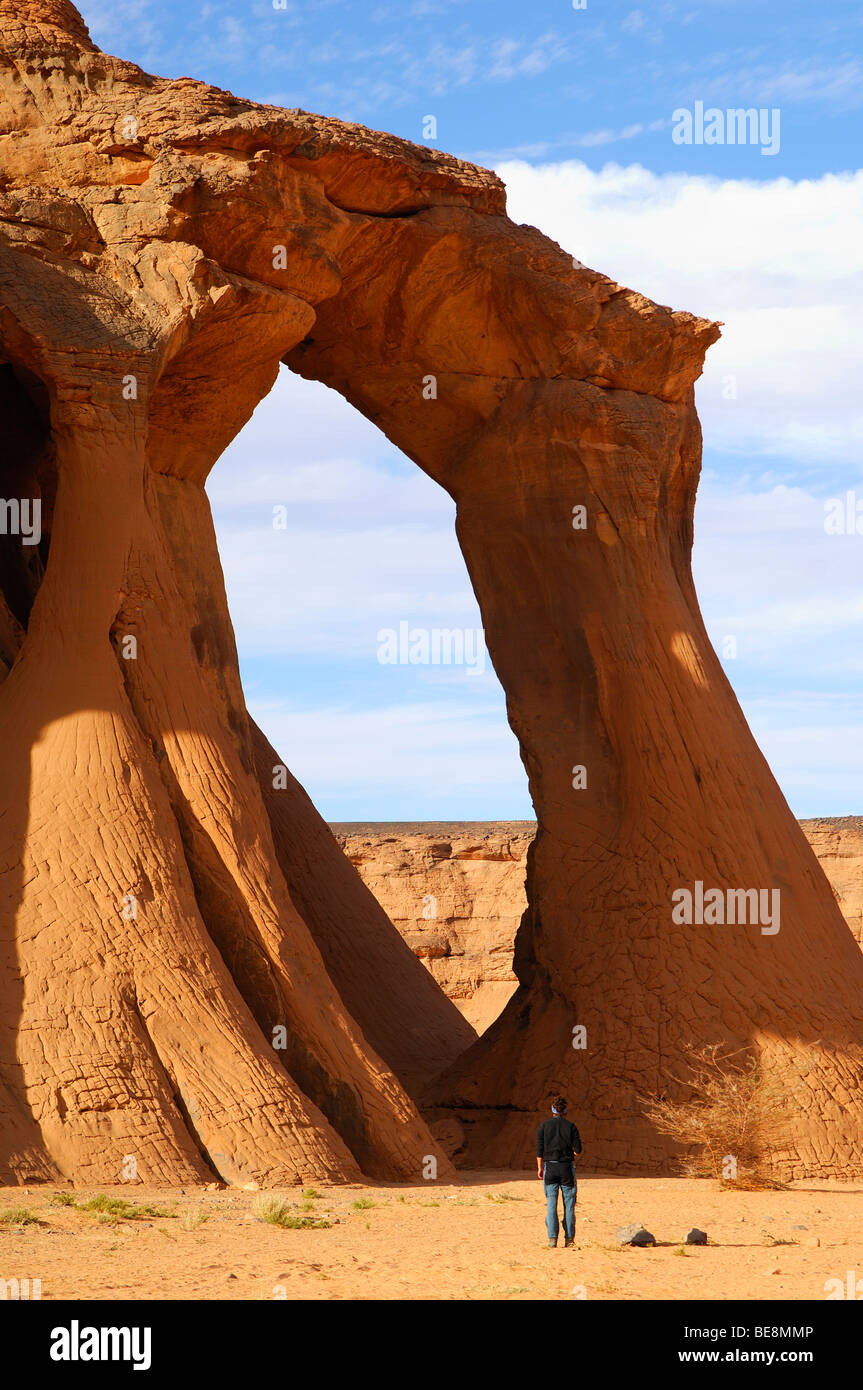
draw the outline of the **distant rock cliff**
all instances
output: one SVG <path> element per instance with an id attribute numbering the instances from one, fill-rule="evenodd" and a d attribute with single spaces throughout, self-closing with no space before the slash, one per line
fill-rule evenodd
<path id="1" fill-rule="evenodd" d="M 331 827 L 350 860 L 408 944 L 479 1033 L 496 1018 L 516 987 L 513 965 L 513 941 L 526 904 L 525 889 L 526 853 L 536 831 L 533 822 L 502 822 L 490 824 L 479 823 L 375 826 L 335 825 Z"/>
<path id="2" fill-rule="evenodd" d="M 535 822 L 511 821 L 490 823 L 336 824 L 331 827 L 341 846 L 404 939 L 478 1032 L 486 1031 L 517 987 L 513 966 L 514 937 L 526 905 L 525 880 L 527 850 L 535 835 Z M 858 942 L 863 946 L 863 817 L 804 819 L 800 824 L 830 882 L 838 904 Z"/>
<path id="3" fill-rule="evenodd" d="M 847 817 L 837 818 L 819 818 L 800 821 L 801 825 L 833 889 L 837 902 L 857 941 L 863 948 L 863 817 Z"/>

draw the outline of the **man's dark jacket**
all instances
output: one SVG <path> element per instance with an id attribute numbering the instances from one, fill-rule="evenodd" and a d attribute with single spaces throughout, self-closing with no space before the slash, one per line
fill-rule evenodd
<path id="1" fill-rule="evenodd" d="M 575 1125 L 564 1116 L 554 1116 L 540 1123 L 537 1134 L 537 1156 L 544 1159 L 544 1178 L 546 1183 L 558 1182 L 568 1186 L 574 1185 L 575 1179 L 572 1157 L 581 1153 L 581 1143 L 579 1133 Z"/>

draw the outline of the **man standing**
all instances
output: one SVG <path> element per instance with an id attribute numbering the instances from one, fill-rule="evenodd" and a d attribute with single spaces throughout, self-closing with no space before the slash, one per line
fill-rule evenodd
<path id="1" fill-rule="evenodd" d="M 565 1248 L 572 1248 L 574 1243 L 575 1223 L 576 1179 L 573 1160 L 583 1152 L 577 1127 L 566 1118 L 567 1100 L 561 1096 L 552 1101 L 552 1118 L 540 1123 L 537 1136 L 537 1174 L 543 1180 L 547 1202 L 547 1220 L 548 1248 L 556 1248 L 559 1229 L 558 1206 L 558 1191 L 563 1193 Z"/>

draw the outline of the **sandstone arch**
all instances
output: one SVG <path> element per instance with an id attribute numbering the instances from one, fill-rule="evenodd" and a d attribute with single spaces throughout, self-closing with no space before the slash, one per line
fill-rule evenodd
<path id="1" fill-rule="evenodd" d="M 233 1182 L 376 1174 L 416 1178 L 428 1153 L 449 1169 L 408 1095 L 425 1096 L 436 1117 L 461 1117 L 465 1161 L 520 1162 L 537 1106 L 559 1084 L 602 1126 L 591 1148 L 598 1162 L 623 1169 L 663 1157 L 664 1148 L 639 1120 L 632 1097 L 696 1034 L 763 1046 L 806 1099 L 793 1166 L 843 1174 L 859 1165 L 862 961 L 818 867 L 756 748 L 704 633 L 688 569 L 700 440 L 691 391 L 716 325 L 657 306 L 574 263 L 536 231 L 511 224 L 496 177 L 450 158 L 331 120 L 253 105 L 188 79 L 168 83 L 98 52 L 66 0 L 0 0 L 3 66 L 0 309 L 10 447 L 3 486 L 44 496 L 46 533 L 39 564 L 8 543 L 0 618 L 0 728 L 6 753 L 0 800 L 0 904 L 3 946 L 0 1175 L 112 1181 L 130 1151 L 148 1181 L 179 1181 L 215 1170 Z M 272 789 L 273 751 L 247 718 L 203 479 L 272 383 L 281 361 L 340 390 L 457 499 L 459 533 L 528 773 L 540 827 L 529 865 L 529 908 L 518 939 L 519 994 L 480 1043 L 401 942 L 345 862 L 300 788 Z M 777 937 L 686 932 L 670 925 L 670 891 L 697 878 L 730 886 L 783 886 L 783 929 Z M 586 504 L 592 525 L 577 535 L 569 522 L 574 504 Z M 569 1047 L 574 1023 L 587 1025 L 588 1052 Z M 572 764 L 589 767 L 587 791 L 572 791 Z M 437 400 L 423 401 L 421 382 L 436 376 Z M 269 1043 L 276 1025 L 287 1028 L 283 1054 Z"/>

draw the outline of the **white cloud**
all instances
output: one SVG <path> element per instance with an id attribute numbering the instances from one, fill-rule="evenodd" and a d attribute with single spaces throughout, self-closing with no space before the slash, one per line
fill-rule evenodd
<path id="1" fill-rule="evenodd" d="M 858 108 L 863 98 L 863 65 L 856 59 L 834 62 L 814 59 L 796 61 L 793 66 L 779 69 L 765 63 L 747 67 L 738 65 L 710 78 L 709 91 L 735 95 L 730 105 L 804 102 L 811 101 L 841 109 Z"/>
<path id="2" fill-rule="evenodd" d="M 277 386 L 220 461 L 208 482 L 234 621 L 244 656 L 316 652 L 343 661 L 376 661 L 377 631 L 405 621 L 431 627 L 480 627 L 481 622 L 454 530 L 455 506 L 447 493 L 401 454 L 337 393 L 282 370 Z M 286 528 L 274 528 L 274 507 L 285 508 Z"/>
<path id="3" fill-rule="evenodd" d="M 326 819 L 530 819 L 532 811 L 514 737 L 506 724 L 501 701 L 479 692 L 472 702 L 463 698 L 387 705 L 371 710 L 357 710 L 349 704 L 304 708 L 292 702 L 250 701 L 250 709 L 294 774 L 311 792 Z"/>
<path id="4" fill-rule="evenodd" d="M 785 455 L 808 465 L 861 460 L 863 416 L 859 386 L 863 364 L 863 340 L 858 329 L 863 313 L 863 172 L 795 182 L 785 179 L 762 182 L 655 174 L 637 165 L 593 171 L 577 160 L 533 167 L 519 161 L 496 166 L 507 184 L 510 217 L 539 227 L 577 258 L 660 302 L 724 321 L 723 338 L 710 351 L 697 399 L 709 447 L 752 455 Z M 726 377 L 735 377 L 736 399 L 725 399 Z"/>
<path id="5" fill-rule="evenodd" d="M 305 531 L 297 524 L 289 531 L 257 530 L 233 532 L 220 527 L 220 551 L 227 580 L 233 616 L 245 655 L 317 652 L 333 659 L 376 661 L 377 634 L 381 628 L 397 627 L 402 620 L 428 627 L 481 627 L 481 622 L 454 533 L 419 530 L 406 515 L 403 525 L 351 534 L 320 526 Z"/>
<path id="6" fill-rule="evenodd" d="M 470 151 L 464 156 L 474 162 L 500 169 L 513 161 L 539 159 L 545 156 L 562 158 L 571 150 L 603 147 L 610 144 L 624 142 L 646 133 L 654 133 L 671 126 L 671 121 L 665 117 L 646 123 L 636 122 L 621 128 L 606 127 L 578 133 L 568 133 L 550 141 L 522 144 L 503 149 Z"/>
<path id="7" fill-rule="evenodd" d="M 863 536 L 829 534 L 825 529 L 824 499 L 796 486 L 757 487 L 745 481 L 731 485 L 714 470 L 708 470 L 700 488 L 696 511 L 695 579 L 707 628 L 718 650 L 719 638 L 730 635 L 738 640 L 738 657 L 725 665 L 732 682 L 763 686 L 767 678 L 779 701 L 787 688 L 798 685 L 798 673 L 805 670 L 824 690 L 858 686 L 863 672 L 863 651 L 854 636 L 863 623 L 863 586 L 860 579 L 863 556 Z M 863 500 L 863 485 L 856 494 Z"/>
<path id="8" fill-rule="evenodd" d="M 774 773 L 778 773 L 783 791 L 800 816 L 837 816 L 860 813 L 863 778 L 863 725 L 852 718 L 859 712 L 859 699 L 854 700 L 854 708 L 840 708 L 841 722 L 836 722 L 837 704 L 825 697 L 801 696 L 778 705 L 773 701 L 750 701 L 747 711 L 753 733 Z"/>
<path id="9" fill-rule="evenodd" d="M 625 16 L 621 23 L 621 29 L 626 32 L 635 33 L 644 28 L 647 22 L 646 17 L 642 11 L 634 9 Z"/>

